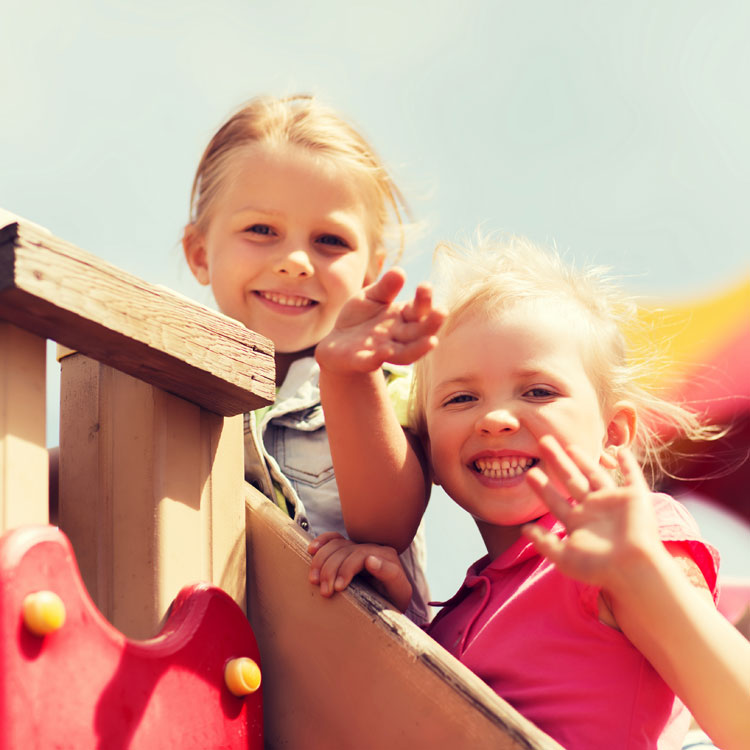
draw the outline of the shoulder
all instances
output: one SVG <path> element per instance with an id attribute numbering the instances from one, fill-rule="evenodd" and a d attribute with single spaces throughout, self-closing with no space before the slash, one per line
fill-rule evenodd
<path id="1" fill-rule="evenodd" d="M 697 523 L 685 506 L 671 496 L 658 492 L 654 497 L 654 507 L 656 514 L 661 538 L 670 553 L 694 586 L 709 590 L 715 599 L 719 593 L 717 587 L 719 563 L 719 553 L 715 547 L 703 539 Z"/>

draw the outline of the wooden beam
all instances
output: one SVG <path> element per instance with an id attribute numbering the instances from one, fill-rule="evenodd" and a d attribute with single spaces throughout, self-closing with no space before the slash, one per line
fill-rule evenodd
<path id="1" fill-rule="evenodd" d="M 12 528 L 27 524 L 46 524 L 49 518 L 48 465 L 45 428 L 46 422 L 45 406 L 46 402 L 46 340 L 0 320 L 0 534 Z"/>
<path id="2" fill-rule="evenodd" d="M 447 748 L 479 750 L 563 750 L 558 744 L 528 721 L 432 639 L 362 583 L 327 600 L 308 582 L 309 556 L 306 552 L 308 537 L 272 503 L 248 486 L 245 494 L 248 534 L 248 615 L 262 655 L 264 702 L 264 727 L 267 746 L 277 748 Z"/>
<path id="3" fill-rule="evenodd" d="M 223 588 L 245 609 L 245 532 L 242 416 L 224 418 L 80 354 L 72 354 L 61 362 L 61 426 L 59 523 L 73 545 L 83 579 L 94 602 L 110 622 L 129 637 L 142 639 L 154 636 L 170 603 L 183 586 L 205 579 Z"/>
<path id="4" fill-rule="evenodd" d="M 0 228 L 0 318 L 57 342 L 223 416 L 239 414 L 270 403 L 276 394 L 272 343 L 233 320 L 159 286 L 141 280 L 23 221 Z"/>

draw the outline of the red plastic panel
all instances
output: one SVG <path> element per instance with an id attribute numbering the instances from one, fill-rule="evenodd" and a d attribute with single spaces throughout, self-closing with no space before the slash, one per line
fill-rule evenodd
<path id="1" fill-rule="evenodd" d="M 249 657 L 261 664 L 255 639 L 244 613 L 223 590 L 205 583 L 184 588 L 176 598 L 161 634 L 148 641 L 134 641 L 126 638 L 102 617 L 83 586 L 69 541 L 55 526 L 17 528 L 0 538 L 0 750 L 62 749 L 151 750 L 155 748 L 262 750 L 262 690 L 240 699 L 231 694 L 224 683 L 224 665 L 234 657 Z M 23 622 L 22 604 L 26 594 L 49 589 L 61 597 L 66 609 L 66 621 L 60 629 L 41 637 L 32 634 Z"/>

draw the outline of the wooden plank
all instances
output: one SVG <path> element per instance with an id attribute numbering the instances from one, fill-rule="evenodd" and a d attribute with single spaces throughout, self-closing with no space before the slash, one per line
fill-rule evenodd
<path id="1" fill-rule="evenodd" d="M 49 518 L 48 459 L 45 430 L 46 343 L 44 339 L 0 320 L 0 534 L 12 528 L 27 524 L 46 524 Z"/>
<path id="2" fill-rule="evenodd" d="M 326 600 L 306 579 L 310 560 L 306 552 L 307 537 L 269 501 L 248 486 L 245 496 L 248 532 L 248 615 L 258 641 L 263 664 L 264 714 L 267 748 L 373 748 L 460 748 L 504 750 L 561 750 L 560 746 L 496 695 L 490 688 L 384 600 L 362 584 Z"/>
<path id="3" fill-rule="evenodd" d="M 149 284 L 29 224 L 14 223 L 0 229 L 0 318 L 64 345 L 225 417 L 251 410 L 271 402 L 276 394 L 272 343 L 233 320 L 159 286 Z"/>
<path id="4" fill-rule="evenodd" d="M 99 609 L 120 630 L 131 638 L 152 638 L 171 601 L 182 587 L 204 579 L 222 587 L 245 609 L 245 522 L 243 492 L 242 416 L 224 418 L 80 354 L 74 354 L 61 361 L 61 421 L 59 523 L 72 542 L 86 586 Z"/>

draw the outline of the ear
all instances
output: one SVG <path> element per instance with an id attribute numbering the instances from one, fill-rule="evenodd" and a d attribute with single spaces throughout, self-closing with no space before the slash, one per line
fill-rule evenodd
<path id="1" fill-rule="evenodd" d="M 629 402 L 623 401 L 615 404 L 608 425 L 603 447 L 604 448 L 603 459 L 608 468 L 614 468 L 615 464 L 614 457 L 618 448 L 631 446 L 635 438 L 637 426 L 637 415 L 635 407 Z M 611 462 L 613 466 L 607 466 Z"/>
<path id="2" fill-rule="evenodd" d="M 204 233 L 200 231 L 196 225 L 191 223 L 186 226 L 183 234 L 182 243 L 185 256 L 188 264 L 193 274 L 199 283 L 203 285 L 209 285 L 210 279 Z"/>
<path id="3" fill-rule="evenodd" d="M 385 261 L 385 253 L 382 248 L 378 248 L 373 253 L 369 263 L 367 272 L 363 284 L 363 288 L 375 282 L 380 275 Z"/>

